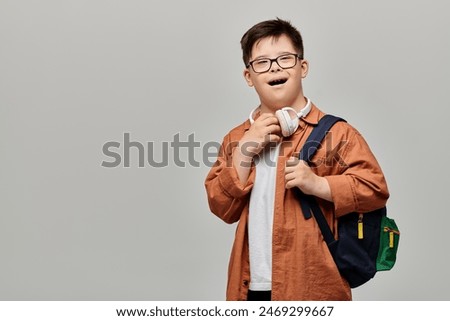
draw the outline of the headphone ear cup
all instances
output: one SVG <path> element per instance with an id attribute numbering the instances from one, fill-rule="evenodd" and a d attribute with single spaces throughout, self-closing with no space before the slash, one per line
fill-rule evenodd
<path id="1" fill-rule="evenodd" d="M 285 137 L 289 136 L 289 128 L 286 117 L 285 112 L 282 110 L 278 110 L 274 113 L 277 118 L 278 119 L 281 130 L 282 135 Z"/>
<path id="2" fill-rule="evenodd" d="M 274 113 L 277 118 L 279 122 L 282 134 L 284 137 L 288 137 L 292 135 L 296 130 L 298 127 L 298 118 L 295 119 L 291 119 L 291 118 L 288 111 L 284 110 L 278 110 Z"/>

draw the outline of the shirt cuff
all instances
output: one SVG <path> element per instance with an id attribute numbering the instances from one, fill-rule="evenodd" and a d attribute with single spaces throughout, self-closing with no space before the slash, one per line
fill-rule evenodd
<path id="1" fill-rule="evenodd" d="M 335 216 L 337 217 L 356 211 L 357 207 L 357 200 L 356 195 L 353 184 L 353 180 L 351 176 L 345 175 L 334 175 L 330 176 L 325 176 L 329 184 L 331 192 L 331 196 L 334 204 L 335 210 Z"/>
<path id="2" fill-rule="evenodd" d="M 254 171 L 251 171 L 248 178 L 244 186 L 240 181 L 236 170 L 233 166 L 229 166 L 224 168 L 218 178 L 219 179 L 219 183 L 224 193 L 234 198 L 241 198 L 250 192 L 253 184 Z"/>

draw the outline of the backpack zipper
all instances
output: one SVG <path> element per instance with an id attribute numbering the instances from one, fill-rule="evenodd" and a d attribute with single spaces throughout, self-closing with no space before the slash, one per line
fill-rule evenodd
<path id="1" fill-rule="evenodd" d="M 388 227 L 384 227 L 384 232 L 389 232 L 389 247 L 392 248 L 394 247 L 394 234 L 400 235 L 400 232 L 396 230 L 392 229 Z"/>
<path id="2" fill-rule="evenodd" d="M 364 235 L 363 237 L 363 221 L 362 223 L 363 218 L 363 214 L 361 213 L 359 214 L 358 223 L 358 239 L 363 239 Z"/>

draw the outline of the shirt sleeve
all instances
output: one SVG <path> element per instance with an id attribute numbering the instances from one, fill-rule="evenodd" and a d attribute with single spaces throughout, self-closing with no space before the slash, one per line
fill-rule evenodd
<path id="1" fill-rule="evenodd" d="M 242 212 L 244 208 L 248 203 L 249 194 L 253 186 L 255 171 L 252 169 L 246 183 L 242 184 L 239 179 L 237 172 L 232 163 L 232 152 L 237 142 L 232 142 L 228 134 L 222 144 L 216 161 L 207 176 L 205 181 L 205 185 L 210 209 L 214 214 L 227 223 L 231 224 L 239 220 Z"/>
<path id="2" fill-rule="evenodd" d="M 340 173 L 333 175 L 325 176 L 330 186 L 332 199 L 334 204 L 336 217 L 353 212 L 369 212 L 382 207 L 386 204 L 389 194 L 385 178 L 383 173 L 376 159 L 365 140 L 357 130 L 353 129 L 347 137 L 348 141 L 341 156 Z"/>

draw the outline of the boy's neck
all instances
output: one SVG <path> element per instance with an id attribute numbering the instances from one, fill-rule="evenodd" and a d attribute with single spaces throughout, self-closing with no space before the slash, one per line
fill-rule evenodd
<path id="1" fill-rule="evenodd" d="M 305 96 L 301 95 L 290 105 L 273 105 L 269 106 L 263 103 L 261 103 L 260 108 L 260 112 L 263 113 L 273 113 L 273 114 L 278 110 L 284 107 L 290 107 L 297 111 L 297 112 L 301 112 L 299 111 L 306 106 L 307 102 L 307 100 Z"/>

